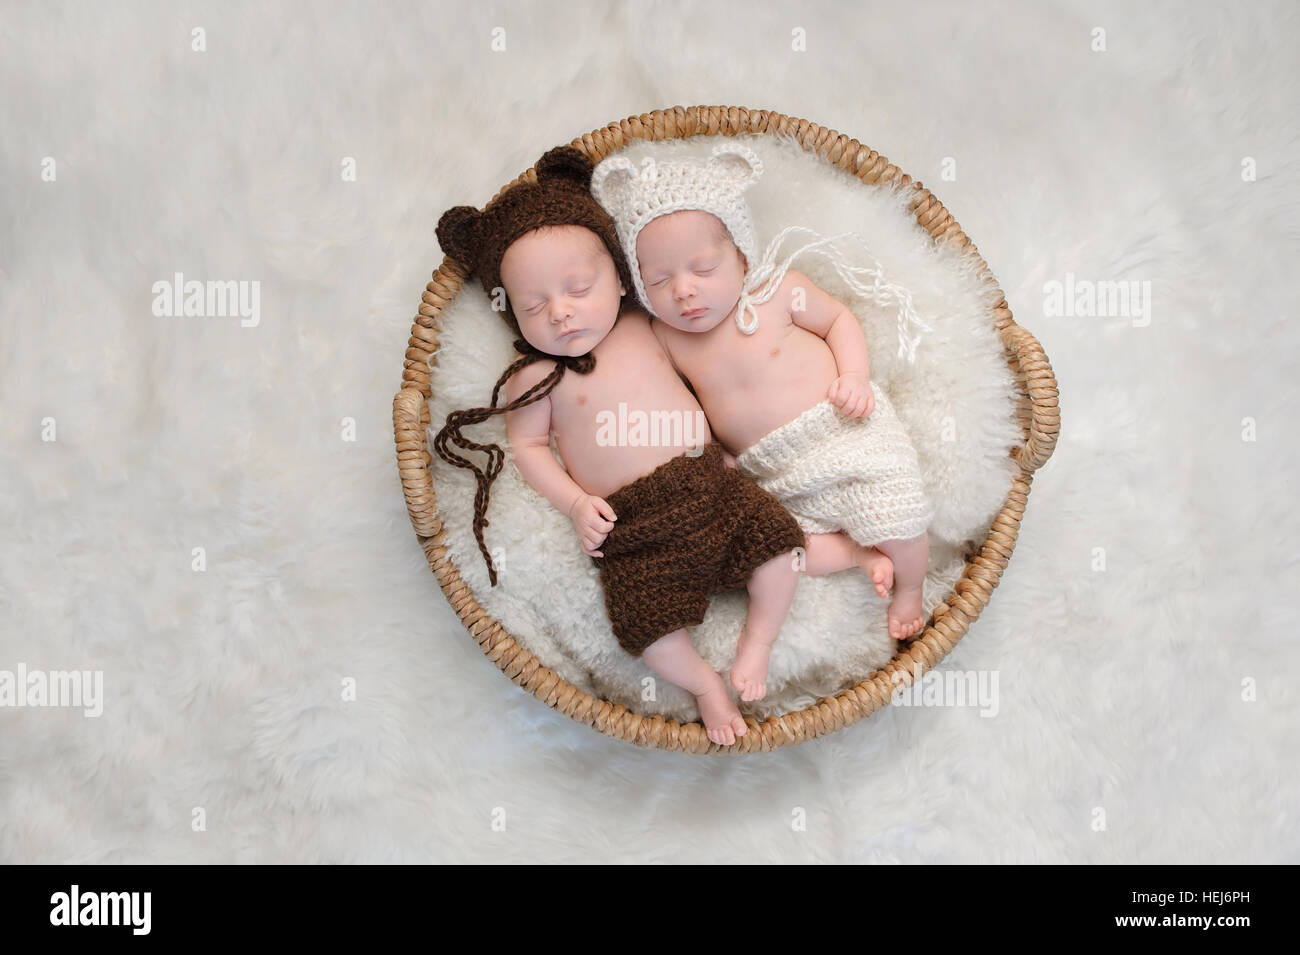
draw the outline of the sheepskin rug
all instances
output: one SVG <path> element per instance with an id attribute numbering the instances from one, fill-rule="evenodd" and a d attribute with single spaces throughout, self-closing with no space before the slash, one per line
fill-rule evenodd
<path id="1" fill-rule="evenodd" d="M 1285 0 L 930 4 L 611 2 L 361 4 L 89 2 L 7 4 L 0 39 L 5 111 L 0 164 L 0 668 L 102 673 L 101 709 L 0 704 L 0 863 L 1300 863 L 1294 599 L 1300 587 L 1297 418 L 1300 413 L 1295 263 L 1300 250 L 1300 9 Z M 800 116 L 858 138 L 931 188 L 980 247 L 1020 324 L 1041 340 L 1060 383 L 1061 442 L 1035 479 L 1014 555 L 988 607 L 934 674 L 997 678 L 997 705 L 888 706 L 840 733 L 741 759 L 649 750 L 604 737 L 518 689 L 486 659 L 446 601 L 411 529 L 396 469 L 391 414 L 412 319 L 440 255 L 433 226 L 449 205 L 484 202 L 549 147 L 621 118 L 679 104 L 731 104 Z M 862 308 L 877 374 L 906 416 L 939 499 L 931 597 L 948 589 L 959 541 L 976 537 L 1003 492 L 1000 357 L 946 313 L 910 369 L 894 361 L 891 316 Z M 465 533 L 456 558 L 482 600 L 569 679 L 610 695 L 641 671 L 621 670 L 603 627 L 585 620 L 562 646 L 549 583 L 521 597 L 529 529 L 548 536 L 545 576 L 596 608 L 596 585 L 565 528 L 505 470 L 487 537 L 507 555 L 505 583 L 493 593 Z M 781 687 L 785 706 L 871 669 L 885 653 L 882 604 L 842 581 L 805 581 L 775 662 L 809 685 Z M 751 193 L 764 237 L 788 217 L 837 226 L 817 177 L 766 142 L 770 167 Z M 181 272 L 188 281 L 260 281 L 260 319 L 154 314 L 152 284 Z M 915 282 L 925 311 L 972 300 L 964 280 L 902 229 L 871 247 Z M 494 315 L 475 341 L 444 336 L 458 402 L 481 402 L 509 347 Z M 1150 283 L 1145 316 L 1053 307 L 1049 289 L 1100 281 Z M 718 664 L 728 663 L 743 594 L 695 636 Z M 887 198 L 850 183 L 854 225 L 891 229 Z M 467 521 L 463 488 L 438 471 L 444 515 Z M 817 586 L 845 624 L 810 628 Z M 470 290 L 456 306 L 483 315 Z"/>
<path id="2" fill-rule="evenodd" d="M 1021 434 L 1015 418 L 1015 385 L 991 317 L 1000 294 L 992 283 L 979 277 L 976 259 L 933 241 L 908 210 L 908 189 L 866 185 L 794 143 L 767 136 L 735 137 L 758 152 L 765 172 L 748 193 L 761 248 L 785 226 L 807 226 L 829 236 L 854 231 L 864 241 L 842 240 L 840 246 L 865 267 L 864 244 L 887 280 L 909 290 L 917 314 L 928 327 L 912 361 L 900 354 L 896 305 L 861 298 L 846 285 L 826 258 L 808 251 L 793 264 L 855 312 L 867 338 L 873 379 L 888 393 L 917 450 L 927 491 L 937 513 L 930 531 L 931 561 L 922 596 L 926 614 L 951 591 L 970 547 L 983 539 L 1016 473 L 1008 452 Z M 699 717 L 692 695 L 655 675 L 644 662 L 621 651 L 611 632 L 594 563 L 582 553 L 571 523 L 528 485 L 510 462 L 493 485 L 485 538 L 499 573 L 494 589 L 472 533 L 473 474 L 435 457 L 432 468 L 450 556 L 483 606 L 544 664 L 584 690 L 643 713 L 685 720 Z M 758 717 L 794 710 L 853 684 L 893 657 L 898 645 L 887 633 L 887 600 L 876 595 L 865 575 L 855 570 L 819 577 L 803 577 L 772 654 L 766 698 L 738 705 Z M 513 336 L 476 281 L 470 280 L 445 311 L 433 368 L 430 442 L 451 409 L 485 406 L 499 373 L 511 361 Z M 744 590 L 716 596 L 692 638 L 704 659 L 723 673 L 733 662 L 748 600 Z M 707 155 L 719 138 L 703 137 L 632 144 L 623 151 L 633 161 Z M 465 431 L 474 440 L 506 445 L 504 415 Z M 798 249 L 800 236 L 785 241 L 782 254 Z"/>

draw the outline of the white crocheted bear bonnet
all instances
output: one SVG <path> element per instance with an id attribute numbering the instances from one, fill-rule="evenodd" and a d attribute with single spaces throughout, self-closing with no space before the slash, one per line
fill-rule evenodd
<path id="1" fill-rule="evenodd" d="M 678 211 L 697 210 L 713 214 L 726 226 L 734 243 L 744 255 L 750 270 L 758 263 L 757 241 L 751 215 L 743 193 L 762 176 L 763 163 L 752 149 L 737 143 L 725 143 L 715 146 L 710 157 L 668 161 L 645 157 L 639 171 L 627 157 L 611 156 L 596 165 L 591 182 L 592 194 L 612 217 L 628 262 L 637 297 L 651 314 L 655 315 L 642 281 L 636 251 L 637 238 L 641 230 L 657 217 Z"/>
<path id="2" fill-rule="evenodd" d="M 761 255 L 745 193 L 762 175 L 763 165 L 755 150 L 730 141 L 714 146 L 710 157 L 660 161 L 646 156 L 639 171 L 627 157 L 611 156 L 599 163 L 592 174 L 591 189 L 598 203 L 611 215 L 626 258 L 638 300 L 656 317 L 641 279 L 636 249 L 639 232 L 657 217 L 678 211 L 698 210 L 710 213 L 722 221 L 746 259 L 747 268 L 734 314 L 737 327 L 748 336 L 758 330 L 757 306 L 772 299 L 794 260 L 809 252 L 825 257 L 851 291 L 879 305 L 896 304 L 899 354 L 914 362 L 921 335 L 913 330 L 934 331 L 915 312 L 908 289 L 889 281 L 860 234 L 849 232 L 826 236 L 803 226 L 789 226 L 778 232 Z M 808 240 L 782 259 L 778 258 L 786 237 L 799 236 Z M 856 252 L 840 246 L 845 241 L 857 244 Z"/>

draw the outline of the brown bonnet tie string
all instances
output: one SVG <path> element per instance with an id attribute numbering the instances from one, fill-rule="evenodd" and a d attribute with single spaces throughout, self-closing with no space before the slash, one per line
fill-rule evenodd
<path id="1" fill-rule="evenodd" d="M 497 586 L 497 573 L 485 543 L 483 530 L 489 523 L 486 516 L 491 486 L 504 465 L 505 452 L 499 445 L 477 443 L 464 435 L 463 428 L 480 423 L 495 415 L 519 409 L 549 395 L 558 384 L 567 369 L 579 374 L 589 374 L 595 368 L 595 358 L 590 354 L 579 356 L 553 356 L 539 351 L 521 338 L 514 343 L 515 350 L 521 353 L 505 370 L 495 384 L 489 406 L 451 412 L 433 442 L 434 449 L 441 458 L 451 465 L 473 471 L 476 479 L 473 529 L 478 546 L 488 568 L 491 585 Z M 509 378 L 526 366 L 544 358 L 556 361 L 556 369 L 513 401 L 501 407 L 496 406 L 500 392 Z M 453 450 L 453 446 L 465 451 L 484 452 L 488 458 L 486 467 L 481 468 L 472 461 Z"/>

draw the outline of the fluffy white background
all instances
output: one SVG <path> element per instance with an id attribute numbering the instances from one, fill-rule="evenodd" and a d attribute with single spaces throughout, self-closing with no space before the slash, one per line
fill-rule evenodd
<path id="1" fill-rule="evenodd" d="M 100 719 L 58 709 L 0 709 L 0 858 L 6 861 L 650 860 L 1184 862 L 1300 861 L 1294 759 L 1297 653 L 1289 611 L 1297 588 L 1295 259 L 1297 251 L 1297 12 L 1291 4 L 680 5 L 543 6 L 38 4 L 7 9 L 0 31 L 5 106 L 0 254 L 0 523 L 0 667 L 102 668 L 107 699 Z M 891 708 L 827 738 L 754 759 L 694 758 L 617 743 L 547 709 L 487 663 L 444 600 L 409 527 L 394 468 L 390 414 L 410 320 L 438 254 L 432 224 L 447 205 L 482 201 L 547 147 L 619 117 L 677 103 L 732 103 L 800 115 L 856 136 L 935 189 L 992 264 L 1018 320 L 1042 340 L 1061 382 L 1062 442 L 1036 482 L 1015 556 L 991 604 L 943 666 L 1000 673 L 1000 713 L 986 720 L 973 708 Z M 193 278 L 262 281 L 262 323 L 153 317 L 151 284 L 178 270 Z M 1065 277 L 1152 282 L 1153 320 L 1045 317 L 1042 284 Z M 342 157 L 357 158 L 358 182 L 340 182 Z M 208 52 L 191 52 L 190 30 L 206 28 Z M 490 51 L 492 27 L 506 27 L 507 52 Z M 42 418 L 57 419 L 58 442 L 40 441 Z M 807 53 L 790 51 L 792 28 L 807 30 Z M 1095 26 L 1106 28 L 1107 52 L 1088 50 Z M 57 159 L 57 182 L 39 179 L 44 156 Z M 206 548 L 207 572 L 191 571 L 191 548 Z M 957 181 L 939 180 L 943 157 L 957 159 Z M 342 679 L 356 679 L 358 700 L 340 701 Z M 339 440 L 345 417 L 357 420 L 357 441 Z M 790 830 L 794 807 L 807 810 L 807 831 Z M 1258 163 L 1258 181 L 1241 180 L 1244 156 Z M 506 832 L 492 832 L 493 808 L 505 809 Z M 193 808 L 206 810 L 206 831 L 191 830 Z"/>

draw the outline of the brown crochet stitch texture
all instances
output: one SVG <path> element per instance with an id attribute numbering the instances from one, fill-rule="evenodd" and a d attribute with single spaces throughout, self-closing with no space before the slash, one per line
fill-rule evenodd
<path id="1" fill-rule="evenodd" d="M 796 521 L 777 500 L 736 469 L 727 467 L 719 444 L 711 442 L 697 456 L 682 454 L 605 498 L 618 518 L 601 547 L 604 557 L 592 559 L 599 568 L 608 615 L 620 646 L 633 656 L 673 630 L 702 623 L 712 595 L 745 587 L 754 570 L 770 559 L 804 545 L 805 538 Z"/>

